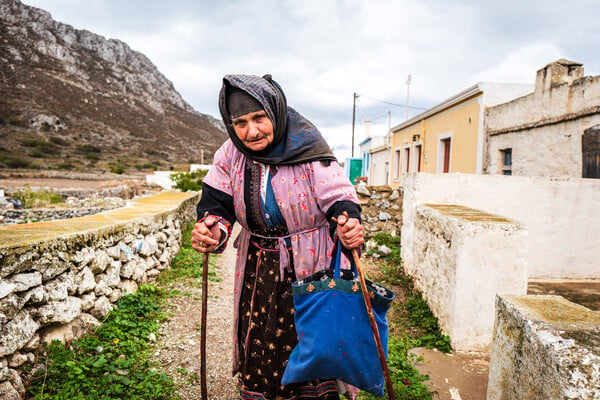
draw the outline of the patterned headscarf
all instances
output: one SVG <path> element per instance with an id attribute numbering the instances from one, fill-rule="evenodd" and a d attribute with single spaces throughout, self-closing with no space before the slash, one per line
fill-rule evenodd
<path id="1" fill-rule="evenodd" d="M 273 165 L 287 165 L 313 161 L 332 161 L 336 160 L 328 145 L 317 128 L 307 119 L 287 104 L 286 98 L 280 86 L 268 74 L 263 77 L 248 75 L 226 75 L 223 79 L 223 84 L 219 94 L 219 109 L 230 138 L 239 151 L 255 161 Z M 227 105 L 228 90 L 232 88 L 237 88 L 243 90 L 253 97 L 262 105 L 274 128 L 274 138 L 272 143 L 262 151 L 253 151 L 245 147 L 235 132 Z"/>

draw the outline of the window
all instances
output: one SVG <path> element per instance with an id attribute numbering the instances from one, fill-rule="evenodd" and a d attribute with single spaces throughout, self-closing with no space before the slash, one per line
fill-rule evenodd
<path id="1" fill-rule="evenodd" d="M 422 146 L 421 144 L 414 146 L 414 150 L 413 171 L 418 172 L 422 171 L 421 170 L 421 152 Z"/>
<path id="2" fill-rule="evenodd" d="M 397 181 L 399 180 L 401 168 L 400 161 L 400 156 L 401 152 L 400 149 L 396 149 L 394 153 L 394 180 Z"/>
<path id="3" fill-rule="evenodd" d="M 502 169 L 501 171 L 503 175 L 512 175 L 512 149 L 503 149 L 505 150 L 501 150 L 502 165 Z"/>
<path id="4" fill-rule="evenodd" d="M 410 172 L 410 147 L 405 147 L 403 150 L 402 169 L 403 172 L 406 173 Z"/>

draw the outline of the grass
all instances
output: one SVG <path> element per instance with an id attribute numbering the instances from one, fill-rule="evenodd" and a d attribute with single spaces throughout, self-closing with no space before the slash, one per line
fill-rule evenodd
<path id="1" fill-rule="evenodd" d="M 397 296 L 388 315 L 389 330 L 388 363 L 396 397 L 405 400 L 431 399 L 434 394 L 429 392 L 425 383 L 429 378 L 425 375 L 421 375 L 413 365 L 420 360 L 410 350 L 416 347 L 436 348 L 444 353 L 451 350 L 449 338 L 440 331 L 437 319 L 432 313 L 419 291 L 415 289 L 413 281 L 404 271 L 400 254 L 400 238 L 392 236 L 386 233 L 379 233 L 373 238 L 379 245 L 383 244 L 391 249 L 391 253 L 378 261 L 379 270 L 370 275 L 376 275 L 373 280 L 383 284 L 393 290 Z M 358 399 L 363 400 L 377 399 L 374 395 L 362 391 Z"/>
<path id="2" fill-rule="evenodd" d="M 160 371 L 160 365 L 150 357 L 153 350 L 149 338 L 151 333 L 155 333 L 168 316 L 163 309 L 164 300 L 169 296 L 178 296 L 187 294 L 168 289 L 171 283 L 182 283 L 187 286 L 199 284 L 202 272 L 200 255 L 193 250 L 190 243 L 192 223 L 182 232 L 182 245 L 178 254 L 172 261 L 170 269 L 162 271 L 156 285 L 142 284 L 136 294 L 124 296 L 107 316 L 102 325 L 91 333 L 65 344 L 58 341 L 43 345 L 39 352 L 37 364 L 46 366 L 35 370 L 26 384 L 27 390 L 26 398 L 37 400 L 99 400 L 118 399 L 141 400 L 179 400 L 173 380 Z M 179 374 L 188 376 L 190 381 L 197 381 L 197 374 L 191 374 L 183 368 L 178 370 Z M 209 280 L 219 280 L 213 264 L 209 271 Z"/>

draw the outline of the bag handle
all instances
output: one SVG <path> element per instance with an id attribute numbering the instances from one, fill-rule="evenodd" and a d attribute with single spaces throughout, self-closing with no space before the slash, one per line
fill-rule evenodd
<path id="1" fill-rule="evenodd" d="M 336 237 L 334 248 L 332 252 L 332 257 L 330 265 L 330 269 L 333 269 L 333 273 L 334 279 L 340 279 L 341 271 L 342 249 L 342 245 L 340 240 Z M 358 275 L 356 264 L 353 257 L 348 258 L 351 264 L 351 269 L 353 273 L 355 279 Z"/>

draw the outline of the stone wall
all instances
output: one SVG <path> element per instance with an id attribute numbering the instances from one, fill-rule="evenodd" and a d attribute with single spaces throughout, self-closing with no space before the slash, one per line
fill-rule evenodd
<path id="1" fill-rule="evenodd" d="M 496 317 L 493 348 L 490 360 L 489 380 L 486 400 L 512 399 L 517 400 L 560 399 L 600 399 L 600 313 L 570 302 L 559 296 L 498 296 L 496 303 Z"/>
<path id="2" fill-rule="evenodd" d="M 519 224 L 506 218 L 463 206 L 446 204 L 427 204 L 417 206 L 414 224 L 414 263 L 404 265 L 408 273 L 414 277 L 416 287 L 423 293 L 443 332 L 450 337 L 452 348 L 458 351 L 490 351 L 494 321 L 494 302 L 496 293 L 526 294 L 527 288 L 526 250 L 522 243 L 527 233 Z"/>
<path id="3" fill-rule="evenodd" d="M 116 206 L 106 206 L 102 207 L 67 208 L 48 208 L 26 209 L 16 209 L 8 210 L 6 209 L 0 210 L 0 225 L 7 224 L 14 224 L 62 219 L 68 219 L 90 215 L 116 208 Z"/>
<path id="4" fill-rule="evenodd" d="M 402 197 L 398 190 L 393 190 L 388 186 L 368 186 L 363 183 L 359 183 L 356 188 L 362 209 L 361 217 L 366 241 L 378 232 L 387 232 L 394 236 L 399 235 L 402 223 Z"/>
<path id="5" fill-rule="evenodd" d="M 195 219 L 195 207 L 199 196 L 194 193 L 165 192 L 157 195 L 135 200 L 126 207 L 67 221 L 52 221 L 0 227 L 0 398 L 9 398 L 8 394 L 24 391 L 16 370 L 25 363 L 33 361 L 34 352 L 41 342 L 54 339 L 67 340 L 80 335 L 87 330 L 100 324 L 100 320 L 112 309 L 114 303 L 126 294 L 135 292 L 139 284 L 153 279 L 164 269 L 169 267 L 171 260 L 179 250 L 182 228 L 186 222 Z"/>

